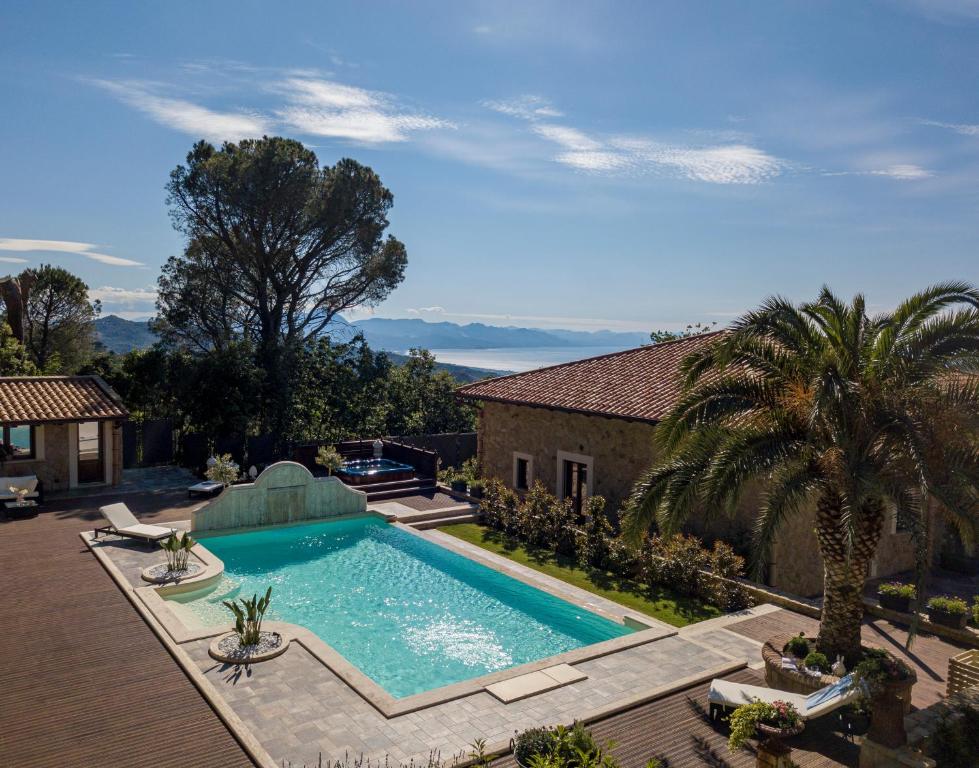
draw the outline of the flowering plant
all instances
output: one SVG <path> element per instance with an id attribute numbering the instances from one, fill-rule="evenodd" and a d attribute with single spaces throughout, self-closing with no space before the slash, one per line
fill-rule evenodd
<path id="1" fill-rule="evenodd" d="M 794 705 L 785 701 L 777 700 L 771 703 L 756 701 L 738 707 L 731 715 L 729 719 L 730 728 L 729 747 L 732 751 L 742 749 L 749 739 L 755 736 L 759 723 L 783 730 L 790 730 L 798 727 L 802 722 L 800 714 Z"/>

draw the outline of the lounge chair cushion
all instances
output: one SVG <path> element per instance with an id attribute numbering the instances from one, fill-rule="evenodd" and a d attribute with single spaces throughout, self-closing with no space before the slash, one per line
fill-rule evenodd
<path id="1" fill-rule="evenodd" d="M 758 700 L 769 702 L 780 700 L 792 703 L 802 713 L 806 706 L 806 699 L 803 695 L 760 686 L 744 684 L 718 679 L 714 679 L 708 693 L 708 702 L 729 707 L 735 707 Z"/>
<path id="2" fill-rule="evenodd" d="M 173 529 L 168 527 L 144 524 L 140 522 L 124 503 L 117 503 L 101 507 L 100 512 L 117 534 L 154 540 L 168 537 Z"/>
<path id="3" fill-rule="evenodd" d="M 116 533 L 122 535 L 148 539 L 153 540 L 168 538 L 173 531 L 173 529 L 153 525 L 143 524 L 138 524 L 122 528 L 114 527 Z"/>
<path id="4" fill-rule="evenodd" d="M 760 686 L 742 684 L 718 679 L 712 681 L 708 694 L 708 701 L 713 704 L 729 707 L 735 707 L 758 700 L 770 703 L 779 700 L 793 704 L 803 719 L 815 718 L 834 710 L 859 696 L 859 689 L 851 684 L 851 676 L 848 675 L 836 683 L 825 687 L 807 696 Z"/>

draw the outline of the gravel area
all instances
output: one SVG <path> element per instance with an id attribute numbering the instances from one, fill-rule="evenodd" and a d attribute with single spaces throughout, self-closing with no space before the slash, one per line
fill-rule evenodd
<path id="1" fill-rule="evenodd" d="M 218 645 L 218 649 L 223 655 L 241 662 L 247 662 L 253 656 L 266 653 L 275 649 L 283 642 L 282 638 L 278 633 L 262 631 L 260 635 L 260 643 L 242 648 L 237 635 L 231 635 L 221 640 Z"/>
<path id="2" fill-rule="evenodd" d="M 150 568 L 147 573 L 151 578 L 162 581 L 176 581 L 192 577 L 201 571 L 203 566 L 197 563 L 189 562 L 186 569 L 178 571 L 170 571 L 164 562 Z"/>

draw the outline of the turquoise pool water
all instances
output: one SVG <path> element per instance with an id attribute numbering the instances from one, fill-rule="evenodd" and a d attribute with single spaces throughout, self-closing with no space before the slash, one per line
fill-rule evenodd
<path id="1" fill-rule="evenodd" d="M 201 542 L 226 564 L 224 577 L 215 587 L 174 597 L 206 625 L 229 624 L 230 614 L 220 601 L 263 592 L 269 584 L 274 588 L 268 617 L 306 626 L 392 695 L 400 698 L 630 633 L 630 629 L 525 584 L 375 518 L 365 517 L 204 538 Z"/>

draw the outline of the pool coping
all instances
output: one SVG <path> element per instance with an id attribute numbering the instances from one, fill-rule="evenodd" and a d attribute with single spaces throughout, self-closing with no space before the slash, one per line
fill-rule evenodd
<path id="1" fill-rule="evenodd" d="M 588 611 L 625 626 L 646 628 L 621 636 L 409 696 L 396 698 L 308 628 L 287 622 L 267 621 L 262 626 L 285 634 L 339 678 L 358 695 L 388 719 L 400 716 L 486 691 L 487 686 L 560 664 L 576 664 L 676 635 L 679 629 L 626 607 L 614 614 L 594 602 L 596 596 L 576 586 L 539 572 L 532 579 L 493 553 L 483 551 L 473 552 L 461 546 L 449 546 L 442 538 L 397 522 L 381 511 L 370 511 L 334 518 L 329 521 L 372 516 L 381 518 L 400 529 Z M 223 563 L 198 541 L 192 552 L 206 565 L 204 573 L 176 584 L 133 586 L 112 561 L 101 540 L 95 541 L 90 532 L 82 532 L 81 536 L 114 578 L 132 594 L 135 602 L 152 616 L 169 641 L 177 646 L 227 633 L 227 626 L 188 626 L 165 597 L 202 588 L 219 579 L 224 570 Z M 203 539 L 232 532 L 239 533 L 328 521 L 317 520 L 207 532 Z"/>

